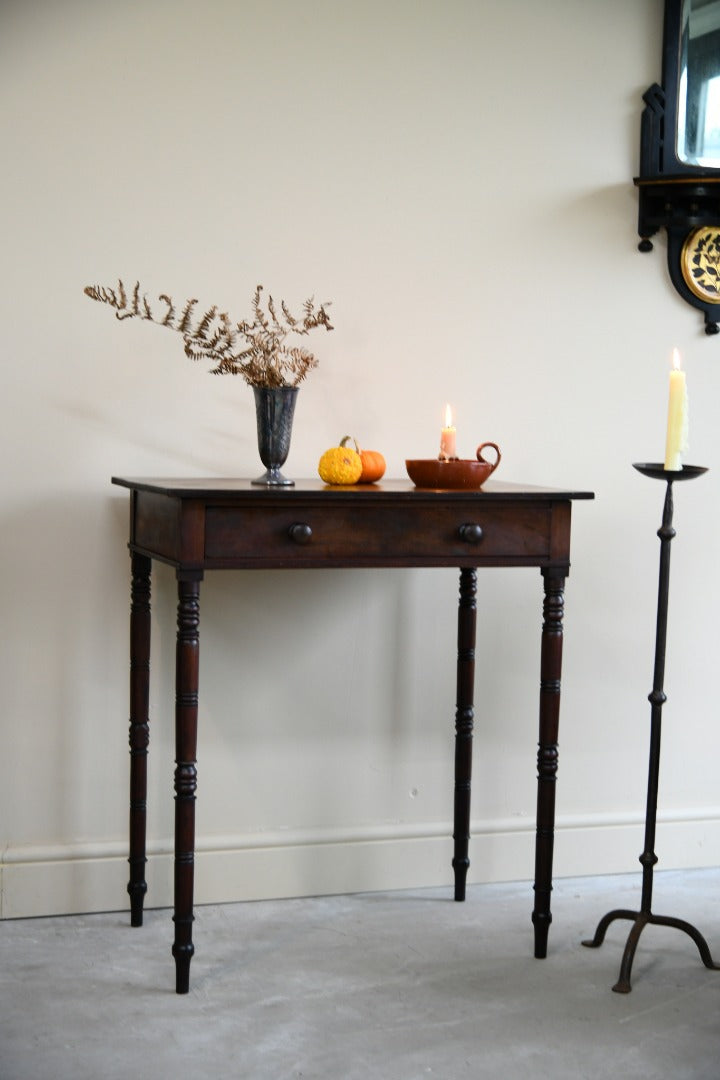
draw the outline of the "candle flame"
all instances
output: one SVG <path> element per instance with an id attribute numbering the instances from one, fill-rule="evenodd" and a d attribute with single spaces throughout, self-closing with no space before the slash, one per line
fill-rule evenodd
<path id="1" fill-rule="evenodd" d="M 679 351 L 676 347 L 675 349 L 674 347 L 672 356 L 673 370 L 681 370 L 681 359 Z"/>
<path id="2" fill-rule="evenodd" d="M 445 414 L 445 427 L 448 428 L 452 427 L 453 423 L 453 419 L 452 412 L 450 405 L 446 403 Z"/>

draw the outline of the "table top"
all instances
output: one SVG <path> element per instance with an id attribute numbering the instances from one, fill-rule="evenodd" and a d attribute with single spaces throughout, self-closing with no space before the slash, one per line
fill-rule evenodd
<path id="1" fill-rule="evenodd" d="M 571 500 L 593 498 L 588 492 L 489 481 L 482 490 L 419 489 L 408 479 L 353 486 L 328 486 L 318 479 L 297 481 L 294 487 L 264 487 L 245 479 L 201 478 L 112 478 L 114 483 L 131 490 L 130 547 L 134 552 L 161 559 L 185 571 L 228 568 L 529 565 L 549 567 L 569 564 Z"/>
<path id="2" fill-rule="evenodd" d="M 274 498 L 286 500 L 290 503 L 295 499 L 313 497 L 336 500 L 370 499 L 374 502 L 431 500 L 474 501 L 561 501 L 594 498 L 594 493 L 589 491 L 528 485 L 492 480 L 487 481 L 481 489 L 417 489 L 410 480 L 389 479 L 373 484 L 359 484 L 344 486 L 330 486 L 317 479 L 297 479 L 293 487 L 267 487 L 255 485 L 247 478 L 136 478 L 112 477 L 112 483 L 132 490 L 149 492 L 182 499 L 195 499 L 230 498 L 241 502 Z"/>

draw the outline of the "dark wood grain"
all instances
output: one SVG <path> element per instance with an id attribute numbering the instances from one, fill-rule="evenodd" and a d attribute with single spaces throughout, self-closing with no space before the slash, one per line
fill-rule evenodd
<path id="1" fill-rule="evenodd" d="M 134 553 L 132 557 L 132 574 L 130 620 L 130 722 L 129 737 L 131 761 L 129 843 L 130 879 L 128 885 L 131 907 L 131 926 L 141 926 L 143 921 L 143 903 L 147 888 L 145 878 L 146 850 L 147 764 L 149 737 L 149 697 L 151 620 L 150 616 L 151 574 L 151 560 L 145 556 Z"/>
<path id="2" fill-rule="evenodd" d="M 591 493 L 493 482 L 481 491 L 420 490 L 404 480 L 333 489 L 317 481 L 301 481 L 292 488 L 267 490 L 244 480 L 117 478 L 112 482 L 131 491 L 130 547 L 133 563 L 131 618 L 131 763 L 130 890 L 133 926 L 141 924 L 144 894 L 150 626 L 150 566 L 154 558 L 175 567 L 178 586 L 176 669 L 175 867 L 174 899 L 176 991 L 188 993 L 192 942 L 199 673 L 199 610 L 201 578 L 206 570 L 359 567 L 456 567 L 460 570 L 455 725 L 454 871 L 456 900 L 464 899 L 469 863 L 472 751 L 474 705 L 477 568 L 537 566 L 543 573 L 545 598 L 542 627 L 534 925 L 536 957 L 546 956 L 550 911 L 562 643 L 563 588 L 569 569 L 572 500 L 593 498 Z"/>

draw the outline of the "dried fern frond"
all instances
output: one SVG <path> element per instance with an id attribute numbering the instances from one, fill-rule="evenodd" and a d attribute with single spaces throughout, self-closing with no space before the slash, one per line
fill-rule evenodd
<path id="1" fill-rule="evenodd" d="M 193 308 L 199 302 L 195 297 L 187 302 L 182 314 L 181 321 L 177 329 L 183 334 L 188 332 L 191 328 L 191 317 Z"/>
<path id="2" fill-rule="evenodd" d="M 173 302 L 171 298 L 165 294 L 160 294 L 158 300 L 165 301 L 168 306 L 168 310 L 164 319 L 163 320 L 162 325 L 167 326 L 172 326 L 172 321 L 174 316 L 175 310 Z"/>
<path id="3" fill-rule="evenodd" d="M 159 294 L 158 299 L 167 306 L 162 318 L 156 318 L 146 295 L 141 295 L 139 282 L 135 282 L 130 301 L 123 281 L 119 280 L 116 288 L 101 286 L 87 286 L 84 290 L 87 297 L 114 307 L 117 319 L 137 317 L 168 327 L 182 333 L 185 355 L 193 361 L 209 361 L 213 363 L 210 373 L 240 375 L 251 385 L 271 387 L 297 386 L 319 362 L 310 350 L 286 344 L 289 335 L 307 335 L 311 330 L 321 326 L 329 331 L 333 329 L 326 309 L 329 302 L 316 308 L 312 297 L 304 302 L 302 320 L 293 316 L 284 300 L 280 300 L 280 312 L 271 294 L 266 301 L 267 314 L 262 305 L 263 285 L 257 285 L 251 303 L 253 318 L 233 324 L 227 312 L 218 313 L 217 305 L 207 309 L 194 325 L 194 314 L 198 301 L 195 297 L 187 300 L 177 323 L 174 301 L 167 293 Z"/>
<path id="4" fill-rule="evenodd" d="M 217 307 L 214 306 L 207 311 L 206 311 L 202 318 L 200 323 L 194 332 L 194 337 L 198 339 L 207 340 L 207 332 L 217 312 Z"/>
<path id="5" fill-rule="evenodd" d="M 92 299 L 97 301 L 106 303 L 117 309 L 123 309 L 126 305 L 126 297 L 124 288 L 120 280 L 118 289 L 119 297 L 113 289 L 103 286 L 88 286 L 84 289 L 84 293 Z"/>

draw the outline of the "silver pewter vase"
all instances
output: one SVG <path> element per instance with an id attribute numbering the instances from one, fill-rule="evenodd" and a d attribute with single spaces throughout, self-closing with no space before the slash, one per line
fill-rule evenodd
<path id="1" fill-rule="evenodd" d="M 289 453 L 294 412 L 298 390 L 297 387 L 272 388 L 253 386 L 255 400 L 259 456 L 266 467 L 266 473 L 251 482 L 255 485 L 268 486 L 294 486 L 294 481 L 283 476 L 280 470 Z"/>

